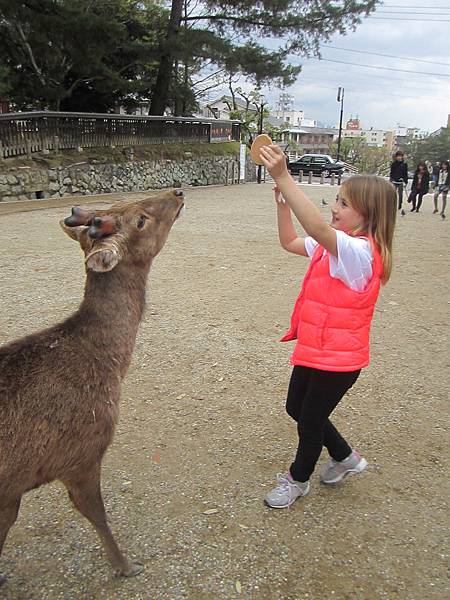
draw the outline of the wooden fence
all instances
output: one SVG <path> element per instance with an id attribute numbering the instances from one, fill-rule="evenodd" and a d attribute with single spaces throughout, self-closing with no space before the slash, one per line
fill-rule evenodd
<path id="1" fill-rule="evenodd" d="M 47 112 L 0 113 L 0 158 L 6 158 L 26 155 L 30 158 L 33 153 L 57 152 L 67 149 L 133 146 L 177 142 L 205 142 L 240 141 L 240 122 L 180 117 L 120 115 L 110 114 Z"/>

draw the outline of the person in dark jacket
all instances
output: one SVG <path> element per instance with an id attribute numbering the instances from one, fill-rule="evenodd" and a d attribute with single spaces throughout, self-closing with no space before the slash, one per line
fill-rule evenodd
<path id="1" fill-rule="evenodd" d="M 407 184 L 408 180 L 408 169 L 407 164 L 404 160 L 404 153 L 401 151 L 397 151 L 394 156 L 394 160 L 391 165 L 389 178 L 396 188 L 398 196 L 398 210 L 402 209 L 403 191 Z M 404 211 L 401 212 L 404 214 Z"/>
<path id="2" fill-rule="evenodd" d="M 418 165 L 413 178 L 411 191 L 407 201 L 412 204 L 411 211 L 419 212 L 422 202 L 423 197 L 429 190 L 430 179 L 429 172 L 425 163 L 421 162 Z M 416 204 L 416 199 L 417 201 L 417 207 Z"/>
<path id="3" fill-rule="evenodd" d="M 434 209 L 433 213 L 438 213 L 438 199 L 440 194 L 442 194 L 442 209 L 440 215 L 442 219 L 445 219 L 445 212 L 447 199 L 447 195 L 450 188 L 450 165 L 448 160 L 441 162 L 437 183 L 434 194 Z"/>

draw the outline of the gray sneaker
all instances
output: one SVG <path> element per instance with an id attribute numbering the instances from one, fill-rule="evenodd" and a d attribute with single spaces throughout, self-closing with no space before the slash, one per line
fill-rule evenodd
<path id="1" fill-rule="evenodd" d="M 288 473 L 284 475 L 279 473 L 277 476 L 278 486 L 266 494 L 265 501 L 268 506 L 272 508 L 287 508 L 293 504 L 299 497 L 304 496 L 309 492 L 310 486 L 309 481 L 305 482 L 300 482 L 293 480 L 291 475 Z"/>
<path id="2" fill-rule="evenodd" d="M 367 461 L 355 451 L 352 451 L 349 457 L 342 461 L 336 461 L 330 458 L 328 462 L 321 468 L 320 478 L 323 483 L 330 484 L 339 483 L 346 475 L 358 474 L 365 470 L 368 465 Z"/>

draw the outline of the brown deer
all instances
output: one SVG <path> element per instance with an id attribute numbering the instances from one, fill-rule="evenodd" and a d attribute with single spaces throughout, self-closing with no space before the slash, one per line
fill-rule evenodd
<path id="1" fill-rule="evenodd" d="M 9 530 L 16 520 L 22 496 L 25 492 L 54 480 L 63 482 L 75 507 L 94 525 L 117 576 L 134 576 L 143 569 L 140 564 L 130 562 L 119 549 L 108 526 L 101 491 L 101 464 L 104 453 L 112 440 L 118 417 L 121 382 L 127 371 L 131 358 L 139 323 L 144 310 L 146 281 L 152 261 L 161 249 L 184 204 L 183 191 L 174 189 L 134 203 L 119 203 L 106 210 L 89 211 L 76 207 L 72 209 L 72 215 L 60 223 L 64 231 L 74 240 L 78 241 L 84 253 L 87 274 L 84 298 L 78 310 L 65 321 L 50 328 L 18 340 L 0 348 L 0 555 Z M 0 572 L 0 583 L 6 581 Z"/>

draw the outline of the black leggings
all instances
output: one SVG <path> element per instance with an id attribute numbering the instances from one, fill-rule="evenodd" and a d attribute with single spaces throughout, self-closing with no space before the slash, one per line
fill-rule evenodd
<path id="1" fill-rule="evenodd" d="M 352 449 L 330 421 L 329 417 L 346 392 L 351 388 L 358 378 L 360 371 L 344 372 L 324 371 L 302 366 L 294 366 L 289 385 L 286 407 L 287 412 L 297 423 L 299 442 L 297 453 L 295 459 L 290 468 L 291 476 L 297 481 L 304 482 L 308 480 L 313 472 L 324 445 L 327 449 L 330 455 L 335 461 L 342 461 L 351 454 Z"/>
<path id="2" fill-rule="evenodd" d="M 398 207 L 399 211 L 402 207 L 403 195 L 404 188 L 404 184 L 402 183 L 394 183 L 394 185 L 396 188 L 398 199 Z"/>
<path id="3" fill-rule="evenodd" d="M 416 210 L 419 211 L 420 207 L 421 207 L 424 193 L 417 191 L 411 191 L 408 201 L 412 203 L 412 210 Z M 418 195 L 417 206 L 416 208 L 416 199 Z"/>

